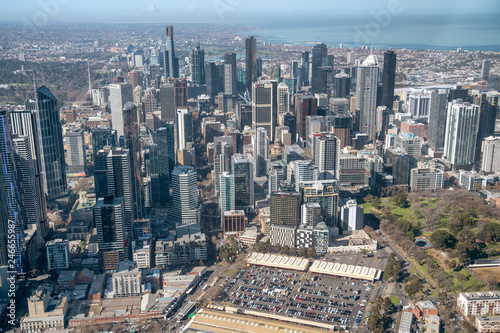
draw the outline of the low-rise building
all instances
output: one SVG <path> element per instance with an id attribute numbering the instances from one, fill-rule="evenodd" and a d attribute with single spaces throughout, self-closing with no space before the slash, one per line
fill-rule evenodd
<path id="1" fill-rule="evenodd" d="M 412 312 L 408 312 L 404 311 L 402 314 L 400 323 L 398 331 L 398 333 L 412 333 L 412 329 L 413 321 L 414 317 Z"/>
<path id="2" fill-rule="evenodd" d="M 500 291 L 488 291 L 486 292 L 479 292 L 461 293 L 457 299 L 457 306 L 459 311 L 466 317 L 471 316 L 488 316 L 496 315 L 500 314 Z"/>
<path id="3" fill-rule="evenodd" d="M 49 270 L 53 270 L 68 269 L 69 267 L 69 255 L 68 242 L 64 241 L 61 239 L 57 239 L 55 240 L 49 241 L 46 245 L 47 260 L 48 268 Z"/>
<path id="4" fill-rule="evenodd" d="M 21 320 L 21 330 L 28 333 L 64 329 L 65 321 L 65 317 L 68 307 L 68 302 L 67 297 L 57 298 L 52 298 L 51 295 L 52 290 L 45 286 L 40 286 L 28 300 L 28 305 L 29 315 Z"/>
<path id="5" fill-rule="evenodd" d="M 141 295 L 142 285 L 142 274 L 140 270 L 136 266 L 134 263 L 126 261 L 119 263 L 116 273 L 113 273 L 112 277 L 113 293 L 115 297 L 126 297 L 137 296 Z"/>
<path id="6" fill-rule="evenodd" d="M 477 330 L 478 333 L 491 333 L 500 332 L 500 316 L 476 316 L 475 319 L 475 326 Z"/>

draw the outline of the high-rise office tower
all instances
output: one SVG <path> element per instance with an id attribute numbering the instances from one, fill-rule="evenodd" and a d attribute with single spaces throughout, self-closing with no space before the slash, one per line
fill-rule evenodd
<path id="1" fill-rule="evenodd" d="M 319 223 L 323 222 L 323 218 L 321 214 L 321 206 L 317 203 L 306 203 L 301 206 L 301 225 L 311 226 L 314 227 Z"/>
<path id="2" fill-rule="evenodd" d="M 314 46 L 312 50 L 312 55 L 311 78 L 312 79 L 311 86 L 311 90 L 313 94 L 322 93 L 327 93 L 327 72 L 323 70 L 323 66 L 328 66 L 328 49 L 326 45 L 322 43 Z"/>
<path id="3" fill-rule="evenodd" d="M 376 120 L 377 96 L 378 79 L 379 73 L 379 68 L 376 56 L 370 54 L 357 69 L 356 103 L 356 110 L 359 110 L 360 114 L 359 120 L 359 128 L 360 132 L 367 133 L 369 141 L 374 141 L 376 138 L 377 127 Z"/>
<path id="4" fill-rule="evenodd" d="M 398 148 L 388 148 L 384 156 L 384 166 L 391 170 L 391 174 L 393 177 L 393 185 L 409 185 L 410 177 L 410 161 L 411 157 L 404 149 Z"/>
<path id="5" fill-rule="evenodd" d="M 132 232 L 132 225 L 134 217 L 134 208 L 133 179 L 133 172 L 131 165 L 130 151 L 122 148 L 117 148 L 110 150 L 110 151 L 107 157 L 107 169 L 108 195 L 114 196 L 116 198 L 123 198 L 124 219 L 125 223 L 125 230 L 130 233 Z"/>
<path id="6" fill-rule="evenodd" d="M 383 76 L 382 80 L 383 84 L 382 89 L 382 99 L 380 105 L 382 106 L 386 106 L 389 110 L 393 110 L 394 93 L 395 83 L 396 61 L 396 54 L 391 50 L 387 50 L 384 54 L 384 59 Z"/>
<path id="7" fill-rule="evenodd" d="M 484 59 L 482 65 L 482 79 L 487 81 L 489 77 L 490 68 L 491 66 L 491 61 L 488 59 Z"/>
<path id="8" fill-rule="evenodd" d="M 179 67 L 178 60 L 175 55 L 174 39 L 174 35 L 173 26 L 166 26 L 166 31 L 167 41 L 164 59 L 164 69 L 166 78 L 179 78 Z"/>
<path id="9" fill-rule="evenodd" d="M 254 142 L 254 173 L 255 177 L 262 177 L 266 176 L 267 172 L 267 167 L 269 156 L 269 140 L 267 131 L 263 128 L 260 127 L 256 130 L 253 142 Z"/>
<path id="10" fill-rule="evenodd" d="M 356 59 L 355 56 L 354 52 L 347 52 L 346 55 L 347 65 L 351 65 L 354 64 Z"/>
<path id="11" fill-rule="evenodd" d="M 296 118 L 293 114 L 289 112 L 290 113 L 286 113 L 283 118 L 283 126 L 284 126 L 288 127 L 289 131 L 289 132 L 291 135 L 291 142 L 292 144 L 295 143 L 296 139 Z"/>
<path id="12" fill-rule="evenodd" d="M 75 131 L 68 131 L 65 136 L 66 142 L 66 162 L 68 166 L 67 172 L 70 174 L 86 174 L 87 168 L 88 167 L 87 162 L 85 146 L 84 132 L 81 130 L 77 130 Z"/>
<path id="13" fill-rule="evenodd" d="M 191 65 L 192 85 L 203 85 L 206 83 L 205 76 L 205 52 L 201 48 L 198 44 L 191 52 Z"/>
<path id="14" fill-rule="evenodd" d="M 340 150 L 347 146 L 351 146 L 351 140 L 353 119 L 351 114 L 345 113 L 340 113 L 334 116 L 331 120 L 331 125 L 330 129 L 333 134 L 340 140 Z"/>
<path id="15" fill-rule="evenodd" d="M 281 122 L 286 113 L 288 113 L 290 109 L 290 103 L 289 98 L 290 96 L 288 87 L 286 83 L 282 82 L 278 85 L 277 89 L 277 93 L 278 99 L 277 103 L 278 111 L 277 109 L 278 118 Z M 282 121 L 280 125 L 283 125 Z"/>
<path id="16" fill-rule="evenodd" d="M 321 207 L 321 215 L 323 216 L 325 224 L 329 227 L 333 227 L 337 226 L 338 205 L 339 197 L 338 180 L 330 180 L 307 181 L 300 182 L 299 187 L 303 196 L 303 203 L 318 203 Z"/>
<path id="17" fill-rule="evenodd" d="M 214 62 L 207 62 L 205 65 L 205 71 L 207 90 L 207 95 L 213 98 L 219 94 L 219 93 L 224 91 L 224 66 L 218 65 Z"/>
<path id="18" fill-rule="evenodd" d="M 299 136 L 304 140 L 306 139 L 306 116 L 314 116 L 318 115 L 318 110 L 317 99 L 312 96 L 304 97 L 296 94 L 295 104 L 296 116 L 295 114 L 296 120 L 296 131 Z"/>
<path id="19" fill-rule="evenodd" d="M 430 104 L 431 92 L 427 91 L 420 91 L 416 90 L 408 96 L 409 101 L 409 110 L 408 110 L 411 115 L 413 119 L 428 119 L 430 111 Z"/>
<path id="20" fill-rule="evenodd" d="M 14 254 L 8 258 L 10 259 L 14 258 L 14 264 L 17 269 L 8 269 L 12 271 L 23 272 L 27 264 L 23 253 L 25 249 L 24 236 L 25 223 L 21 208 L 21 197 L 16 177 L 16 171 L 14 151 L 10 134 L 9 116 L 7 111 L 3 110 L 0 113 L 0 156 L 1 168 L 0 177 L 3 181 L 4 187 L 0 189 L 4 193 L 5 197 L 0 198 L 6 200 L 8 209 L 7 210 L 6 220 L 2 221 L 4 223 L 5 233 L 1 237 L 7 237 L 8 250 L 9 254 Z M 11 236 L 13 228 L 14 233 L 14 237 Z M 9 261 L 9 267 L 11 262 Z"/>
<path id="21" fill-rule="evenodd" d="M 469 90 L 458 85 L 457 85 L 448 91 L 448 102 L 451 102 L 458 99 L 462 99 L 464 101 L 469 101 Z"/>
<path id="22" fill-rule="evenodd" d="M 235 210 L 235 188 L 234 175 L 227 172 L 225 172 L 220 175 L 220 195 L 219 206 L 221 213 L 227 211 L 231 211 Z"/>
<path id="23" fill-rule="evenodd" d="M 448 93 L 444 90 L 440 91 L 431 91 L 430 102 L 430 108 L 428 120 L 428 143 L 431 148 L 436 149 L 440 149 L 444 148 L 445 138 L 443 134 L 446 130 L 447 113 Z"/>
<path id="24" fill-rule="evenodd" d="M 349 231 L 359 230 L 363 229 L 364 223 L 364 209 L 361 205 L 360 207 L 355 200 L 348 200 L 346 205 L 341 208 L 341 218 L 343 225 L 344 230 Z"/>
<path id="25" fill-rule="evenodd" d="M 220 193 L 220 175 L 226 172 L 231 173 L 231 159 L 233 151 L 232 146 L 229 142 L 223 141 L 215 142 L 214 157 L 214 178 L 213 180 L 215 192 L 216 194 Z"/>
<path id="26" fill-rule="evenodd" d="M 66 171 L 66 164 L 64 158 L 64 147 L 62 133 L 62 128 L 59 116 L 58 100 L 52 94 L 47 87 L 43 86 L 38 88 L 35 95 L 26 102 L 26 110 L 33 111 L 36 115 L 36 127 L 41 169 L 43 175 L 44 189 L 47 200 L 52 200 L 66 195 L 67 188 Z"/>
<path id="27" fill-rule="evenodd" d="M 334 84 L 335 98 L 345 98 L 350 96 L 351 79 L 349 75 L 343 72 L 342 73 L 336 74 L 334 78 Z"/>
<path id="28" fill-rule="evenodd" d="M 132 89 L 135 89 L 138 85 L 139 87 L 139 73 L 135 70 L 133 70 L 129 72 L 129 83 L 132 85 Z"/>
<path id="29" fill-rule="evenodd" d="M 286 225 L 296 227 L 300 224 L 301 216 L 301 206 L 302 202 L 301 198 L 301 194 L 297 192 L 276 192 L 271 194 L 270 207 L 270 211 L 271 225 L 279 224 L 282 225 Z"/>
<path id="30" fill-rule="evenodd" d="M 255 131 L 258 127 L 263 127 L 267 132 L 271 140 L 273 140 L 275 136 L 275 128 L 277 125 L 277 108 L 278 104 L 277 97 L 277 87 L 278 85 L 276 81 L 266 81 L 266 82 L 253 83 L 252 100 L 252 127 Z"/>
<path id="31" fill-rule="evenodd" d="M 445 139 L 444 157 L 454 165 L 468 165 L 474 162 L 475 154 L 476 142 L 479 124 L 479 114 L 480 116 L 479 106 L 464 102 L 459 99 L 449 103 L 448 108 Z"/>
<path id="32" fill-rule="evenodd" d="M 340 140 L 332 134 L 327 133 L 323 133 L 320 135 L 315 137 L 314 154 L 315 152 L 315 163 L 319 166 L 320 180 L 333 179 L 338 179 L 340 167 L 339 168 L 340 158 Z"/>
<path id="33" fill-rule="evenodd" d="M 166 166 L 168 167 L 168 173 L 170 176 L 175 166 L 175 141 L 174 126 L 173 122 L 167 122 L 164 127 L 157 129 L 153 135 L 153 140 L 159 147 L 160 160 L 164 161 L 164 155 L 166 152 L 167 160 Z"/>
<path id="34" fill-rule="evenodd" d="M 254 206 L 254 192 L 253 163 L 251 155 L 235 154 L 232 159 L 232 168 L 234 177 L 235 185 L 235 203 L 236 209 L 253 208 Z"/>
<path id="35" fill-rule="evenodd" d="M 44 186 L 43 177 L 41 173 L 41 158 L 39 144 L 38 132 L 37 127 L 36 114 L 34 110 L 16 110 L 9 113 L 10 117 L 11 134 L 13 138 L 18 138 L 13 140 L 13 145 L 15 150 L 16 160 L 16 170 L 24 169 L 30 166 L 17 166 L 20 162 L 30 164 L 29 160 L 33 161 L 35 184 L 33 187 L 23 176 L 23 181 L 20 182 L 19 186 L 24 186 L 21 192 L 25 191 L 24 189 L 29 188 L 33 193 L 34 199 L 38 201 L 39 212 L 36 213 L 39 218 L 39 225 L 41 233 L 43 237 L 47 236 L 48 231 L 48 227 L 46 219 L 46 197 L 44 194 Z M 26 138 L 29 146 L 28 148 L 24 148 L 24 137 Z M 27 156 L 23 157 L 28 151 L 31 157 Z M 19 156 L 22 160 L 18 160 Z"/>
<path id="36" fill-rule="evenodd" d="M 150 115 L 158 110 L 158 102 L 156 89 L 152 88 L 148 88 L 145 92 L 144 99 L 143 97 L 144 109 L 145 115 Z"/>
<path id="37" fill-rule="evenodd" d="M 480 160 L 480 155 L 482 142 L 485 138 L 490 136 L 495 133 L 495 123 L 499 108 L 500 97 L 500 93 L 495 91 L 496 92 L 487 92 L 486 94 L 482 94 L 478 96 L 478 100 L 474 103 L 480 106 L 479 124 L 476 142 L 476 155 L 475 160 L 478 161 Z"/>
<path id="38" fill-rule="evenodd" d="M 127 238 L 126 224 L 127 216 L 124 205 L 124 199 L 121 197 L 106 196 L 105 198 L 99 198 L 93 210 L 94 222 L 97 232 L 97 241 L 99 248 L 99 253 L 100 265 L 103 270 L 114 270 L 119 262 L 125 260 L 127 256 L 125 245 Z"/>
<path id="39" fill-rule="evenodd" d="M 102 150 L 106 146 L 115 147 L 116 141 L 116 131 L 114 131 L 109 127 L 96 127 L 91 130 L 92 140 L 93 155 L 95 156 L 99 150 Z"/>
<path id="40" fill-rule="evenodd" d="M 112 118 L 112 122 L 113 128 L 117 133 L 117 139 L 124 135 L 123 130 L 124 125 L 123 120 L 123 109 L 126 103 L 133 102 L 133 93 L 132 84 L 122 83 L 120 84 L 113 84 L 109 86 L 110 96 L 110 103 Z"/>
<path id="41" fill-rule="evenodd" d="M 198 222 L 198 205 L 197 173 L 194 168 L 189 166 L 179 166 L 174 168 L 172 175 L 172 205 L 171 216 L 173 221 L 180 224 L 189 224 Z"/>
<path id="42" fill-rule="evenodd" d="M 175 99 L 175 89 L 174 82 L 170 81 L 165 85 L 160 86 L 160 94 L 161 116 L 161 121 L 175 121 L 176 110 Z"/>
<path id="43" fill-rule="evenodd" d="M 16 177 L 20 198 L 22 204 L 20 205 L 22 217 L 25 225 L 35 224 L 40 233 L 43 234 L 42 228 L 44 228 L 43 222 L 45 219 L 45 214 L 42 200 L 41 199 L 40 189 L 36 175 L 36 169 L 35 162 L 32 158 L 29 137 L 13 135 L 12 138 L 12 145 L 14 154 Z"/>
<path id="44" fill-rule="evenodd" d="M 236 53 L 227 53 L 224 57 L 224 90 L 225 94 L 230 94 L 233 96 L 237 96 L 237 70 Z"/>
<path id="45" fill-rule="evenodd" d="M 139 142 L 139 126 L 137 108 L 133 103 L 127 103 L 124 107 L 123 111 L 124 127 L 124 147 L 129 150 L 130 166 L 132 174 L 132 185 L 133 207 L 134 219 L 138 219 L 142 218 L 143 207 L 142 196 L 141 161 L 142 161 L 141 156 Z"/>
<path id="46" fill-rule="evenodd" d="M 169 79 L 166 85 L 162 85 L 160 88 L 161 121 L 176 121 L 176 110 L 179 108 L 187 108 L 187 81 L 184 79 Z"/>
<path id="47" fill-rule="evenodd" d="M 416 137 L 413 133 L 408 133 L 404 132 L 394 138 L 394 146 L 398 148 L 402 151 L 405 151 L 409 157 L 410 163 L 410 169 L 416 168 L 421 154 L 422 139 L 420 137 Z"/>
<path id="48" fill-rule="evenodd" d="M 376 123 L 378 124 L 377 133 L 377 140 L 383 142 L 385 142 L 386 136 L 388 131 L 389 121 L 391 111 L 385 106 L 378 106 L 376 112 Z"/>
<path id="49" fill-rule="evenodd" d="M 301 182 L 319 180 L 319 175 L 320 175 L 318 166 L 313 164 L 311 160 L 297 160 L 292 162 L 295 166 L 295 188 L 296 192 L 299 192 L 299 186 Z"/>
<path id="50" fill-rule="evenodd" d="M 245 49 L 246 53 L 245 64 L 246 65 L 245 70 L 245 75 L 246 89 L 250 92 L 252 92 L 252 84 L 257 81 L 258 76 L 257 75 L 257 56 L 256 41 L 255 37 L 251 36 L 245 40 Z"/>
<path id="51" fill-rule="evenodd" d="M 190 113 L 188 109 L 178 109 L 177 113 L 178 135 L 178 142 L 177 149 L 180 150 L 186 149 L 188 142 L 193 142 L 193 126 L 192 113 Z"/>
<path id="52" fill-rule="evenodd" d="M 94 156 L 94 174 L 95 192 L 97 198 L 103 198 L 108 195 L 107 164 L 107 157 L 109 153 L 112 148 L 109 146 L 105 146 L 103 149 L 98 151 Z"/>
<path id="53" fill-rule="evenodd" d="M 333 115 L 337 115 L 342 114 L 340 115 L 345 115 L 349 113 L 349 108 L 350 106 L 349 99 L 345 98 L 331 98 L 329 102 L 329 106 L 330 110 Z"/>
<path id="54" fill-rule="evenodd" d="M 309 86 L 310 84 L 309 78 L 310 74 L 310 52 L 306 51 L 302 53 L 301 62 L 301 76 L 300 83 L 301 81 L 301 86 Z"/>
<path id="55" fill-rule="evenodd" d="M 485 138 L 482 142 L 481 170 L 487 173 L 496 173 L 500 172 L 500 137 L 492 136 Z"/>

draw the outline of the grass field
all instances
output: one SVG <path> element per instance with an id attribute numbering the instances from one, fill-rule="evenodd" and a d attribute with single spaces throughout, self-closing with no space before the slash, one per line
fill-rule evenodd
<path id="1" fill-rule="evenodd" d="M 391 299 L 392 304 L 396 306 L 396 305 L 400 304 L 400 299 L 398 297 L 394 296 L 390 296 L 390 301 Z"/>
<path id="2" fill-rule="evenodd" d="M 475 273 L 484 281 L 486 281 L 488 275 L 495 275 L 500 282 L 500 267 L 485 267 L 483 268 L 474 268 L 472 269 L 474 273 Z"/>

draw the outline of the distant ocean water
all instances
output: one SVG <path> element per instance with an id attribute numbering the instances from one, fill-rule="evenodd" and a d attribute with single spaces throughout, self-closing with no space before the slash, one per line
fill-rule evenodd
<path id="1" fill-rule="evenodd" d="M 337 25 L 333 23 L 329 24 L 322 24 L 301 22 L 294 25 L 272 24 L 260 24 L 258 29 L 247 33 L 258 36 L 264 41 L 273 43 L 299 45 L 311 45 L 321 41 L 331 47 L 338 47 L 341 42 L 347 48 L 358 48 L 362 46 L 371 46 L 373 41 L 374 48 L 416 49 L 455 50 L 460 47 L 464 50 L 483 51 L 500 51 L 500 24 L 494 25 L 486 25 L 476 24 L 472 25 L 444 24 L 414 24 L 410 25 L 390 24 L 384 27 L 373 25 L 371 30 L 367 30 L 366 23 Z"/>

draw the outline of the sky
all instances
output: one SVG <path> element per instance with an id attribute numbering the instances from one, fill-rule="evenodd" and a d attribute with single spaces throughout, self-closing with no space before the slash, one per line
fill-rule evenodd
<path id="1" fill-rule="evenodd" d="M 15 23 L 38 22 L 42 24 L 61 23 L 202 23 L 257 24 L 273 22 L 286 24 L 292 22 L 299 23 L 301 19 L 333 20 L 346 23 L 358 20 L 373 19 L 377 14 L 391 12 L 392 16 L 405 22 L 427 20 L 440 20 L 444 23 L 454 20 L 465 23 L 471 20 L 483 23 L 499 25 L 500 0 L 418 0 L 312 0 L 306 1 L 284 0 L 183 0 L 179 1 L 163 0 L 28 0 L 15 1 L 2 0 L 0 7 L 0 23 Z"/>

